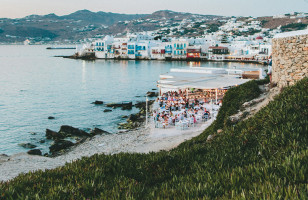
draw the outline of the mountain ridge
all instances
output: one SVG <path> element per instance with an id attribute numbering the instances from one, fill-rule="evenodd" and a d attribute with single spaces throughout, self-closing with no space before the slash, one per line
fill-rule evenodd
<path id="1" fill-rule="evenodd" d="M 169 10 L 159 10 L 149 14 L 124 14 L 100 11 L 94 12 L 84 9 L 65 15 L 59 16 L 54 13 L 43 15 L 29 15 L 23 18 L 14 19 L 4 18 L 0 18 L 0 44 L 19 44 L 28 39 L 37 44 L 54 43 L 83 43 L 89 41 L 88 38 L 100 38 L 106 35 L 122 36 L 128 33 L 151 31 L 158 31 L 157 34 L 163 35 L 169 37 L 196 37 L 208 33 L 215 32 L 232 17 L 221 16 L 217 15 L 194 14 Z M 293 18 L 259 17 L 251 19 L 260 21 L 262 24 L 262 28 L 274 29 L 280 26 L 286 26 L 293 23 L 298 23 L 298 18 Z M 251 17 L 239 17 L 238 20 L 250 23 Z M 308 24 L 308 18 L 301 18 L 303 25 Z"/>

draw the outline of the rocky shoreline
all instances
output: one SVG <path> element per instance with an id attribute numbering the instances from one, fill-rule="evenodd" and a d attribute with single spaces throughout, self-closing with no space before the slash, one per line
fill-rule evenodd
<path id="1" fill-rule="evenodd" d="M 62 125 L 58 131 L 46 129 L 45 134 L 46 139 L 41 139 L 39 143 L 45 143 L 46 140 L 51 140 L 52 142 L 49 148 L 49 153 L 43 154 L 41 150 L 35 145 L 31 143 L 22 143 L 18 145 L 28 150 L 27 153 L 31 155 L 43 156 L 48 157 L 56 157 L 64 154 L 70 151 L 72 148 L 92 139 L 94 137 L 98 135 L 103 135 L 101 136 L 112 134 L 108 132 L 99 128 L 90 129 L 88 132 L 68 125 Z M 97 100 L 91 103 L 98 106 L 103 105 L 109 109 L 105 109 L 104 112 L 111 112 L 115 109 L 130 110 L 134 107 L 139 109 L 138 113 L 127 116 L 121 116 L 122 119 L 126 119 L 126 123 L 119 123 L 118 125 L 119 133 L 126 133 L 135 130 L 143 125 L 145 121 L 146 117 L 146 102 L 138 102 L 134 104 L 131 102 L 109 103 L 105 105 L 103 101 Z M 156 92 L 147 92 L 147 96 L 154 97 L 158 95 Z M 152 100 L 148 102 L 149 109 L 154 101 Z M 49 115 L 48 119 L 53 120 L 56 118 Z M 34 132 L 33 135 L 37 135 Z"/>

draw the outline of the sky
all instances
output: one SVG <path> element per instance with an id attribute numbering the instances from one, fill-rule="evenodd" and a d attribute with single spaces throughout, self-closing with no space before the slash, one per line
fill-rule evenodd
<path id="1" fill-rule="evenodd" d="M 159 10 L 171 10 L 181 12 L 187 12 L 199 14 L 208 14 L 228 16 L 270 16 L 280 14 L 284 14 L 292 12 L 308 12 L 308 0 L 0 0 L 0 18 L 21 18 L 33 14 L 45 15 L 46 14 L 54 13 L 58 15 L 64 15 L 69 14 L 78 10 L 87 9 L 95 12 L 99 11 L 132 14 L 149 14 Z"/>

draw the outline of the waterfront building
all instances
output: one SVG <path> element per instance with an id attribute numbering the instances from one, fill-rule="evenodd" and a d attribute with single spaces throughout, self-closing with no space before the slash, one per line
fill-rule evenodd
<path id="1" fill-rule="evenodd" d="M 166 42 L 164 43 L 165 47 L 165 59 L 170 60 L 171 60 L 172 56 L 172 51 L 173 53 L 172 49 L 173 51 L 172 44 L 171 42 Z"/>
<path id="2" fill-rule="evenodd" d="M 94 47 L 95 57 L 98 58 L 103 58 L 101 59 L 107 58 L 108 51 L 107 47 L 111 45 L 112 45 L 113 41 L 114 43 L 114 38 L 110 36 L 107 36 L 103 39 L 102 39 L 94 41 Z"/>
<path id="3" fill-rule="evenodd" d="M 84 43 L 86 44 L 78 45 L 76 47 L 76 55 L 81 57 L 86 56 L 87 56 L 95 54 L 95 44 L 93 43 Z"/>
<path id="4" fill-rule="evenodd" d="M 136 42 L 129 42 L 128 41 L 127 46 L 128 51 L 127 49 L 127 55 L 129 59 L 136 59 L 136 55 L 135 57 L 136 51 Z"/>
<path id="5" fill-rule="evenodd" d="M 118 37 L 114 38 L 114 42 L 112 47 L 114 54 L 114 58 L 121 59 L 128 59 L 128 55 L 127 44 L 129 40 L 129 38 L 125 36 L 126 37 Z"/>
<path id="6" fill-rule="evenodd" d="M 156 60 L 165 60 L 166 51 L 165 50 L 165 45 L 163 44 L 157 47 L 152 47 L 151 50 L 151 59 Z"/>
<path id="7" fill-rule="evenodd" d="M 128 59 L 128 42 L 126 41 L 127 42 L 122 42 L 121 47 L 121 56 L 119 56 L 123 59 Z"/>
<path id="8" fill-rule="evenodd" d="M 113 58 L 119 59 L 120 57 L 121 59 L 122 49 L 122 42 L 117 41 L 117 42 L 112 43 L 111 52 L 110 56 L 111 58 L 113 53 Z"/>
<path id="9" fill-rule="evenodd" d="M 148 59 L 150 58 L 149 53 L 149 47 L 148 43 L 144 41 L 145 42 L 138 42 L 136 46 L 136 50 L 135 55 L 136 59 Z"/>
<path id="10" fill-rule="evenodd" d="M 187 57 L 187 49 L 189 45 L 189 41 L 188 43 L 187 39 L 175 39 L 171 41 L 173 50 L 172 56 L 172 59 L 176 59 L 177 61 L 177 59 L 181 60 L 182 59 L 186 59 Z"/>
<path id="11" fill-rule="evenodd" d="M 210 48 L 209 46 L 208 52 L 209 56 L 209 60 L 221 61 L 225 60 L 226 55 L 230 54 L 229 53 L 229 51 L 228 47 L 216 46 L 211 46 Z"/>
<path id="12" fill-rule="evenodd" d="M 196 46 L 189 46 L 187 49 L 187 59 L 190 60 L 201 60 L 201 49 L 202 49 L 200 45 L 198 46 L 194 45 Z"/>

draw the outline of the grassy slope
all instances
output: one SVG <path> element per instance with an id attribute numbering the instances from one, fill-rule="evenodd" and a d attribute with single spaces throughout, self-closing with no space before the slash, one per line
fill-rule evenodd
<path id="1" fill-rule="evenodd" d="M 172 151 L 147 154 L 139 154 L 97 155 L 74 162 L 57 169 L 37 172 L 19 176 L 10 182 L 0 184 L 0 198 L 11 199 L 27 199 L 81 199 L 85 198 L 94 199 L 151 199 L 155 198 L 170 199 L 192 199 L 201 198 L 210 199 L 251 198 L 258 199 L 265 198 L 278 199 L 282 198 L 293 199 L 307 199 L 308 187 L 308 152 L 307 148 L 308 140 L 307 134 L 308 98 L 308 77 L 293 87 L 285 89 L 277 98 L 253 117 L 237 124 L 231 124 L 227 118 L 238 110 L 243 103 L 256 97 L 260 94 L 256 80 L 232 89 L 226 94 L 223 106 L 215 122 L 198 137 L 184 143 Z M 219 128 L 223 128 L 223 133 L 219 135 L 210 143 L 205 142 L 208 135 L 215 133 Z"/>

